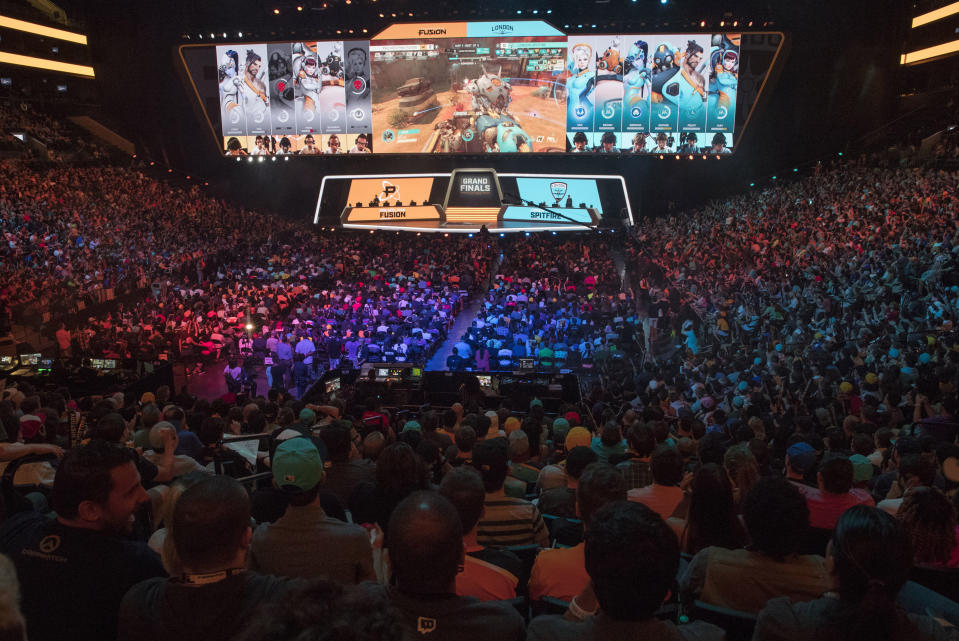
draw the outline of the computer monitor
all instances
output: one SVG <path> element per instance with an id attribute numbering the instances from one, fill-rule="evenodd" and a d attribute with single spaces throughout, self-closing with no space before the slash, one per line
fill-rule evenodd
<path id="1" fill-rule="evenodd" d="M 9 368 L 13 366 L 14 362 L 14 356 L 0 356 L 0 367 L 5 368 Z"/>
<path id="2" fill-rule="evenodd" d="M 38 372 L 49 372 L 52 370 L 52 366 L 54 361 L 51 357 L 46 359 L 41 359 L 39 363 Z"/>
<path id="3" fill-rule="evenodd" d="M 423 372 L 421 368 L 414 368 L 416 367 L 409 369 L 410 373 L 410 375 L 409 373 L 410 378 L 422 378 L 422 376 Z"/>
<path id="4" fill-rule="evenodd" d="M 386 368 L 377 368 L 376 373 L 376 378 L 380 379 L 384 379 L 388 377 L 390 371 Z"/>
<path id="5" fill-rule="evenodd" d="M 479 380 L 481 387 L 490 388 L 492 387 L 492 377 L 489 375 L 478 375 L 477 377 Z"/>
<path id="6" fill-rule="evenodd" d="M 20 362 L 21 366 L 34 366 L 38 365 L 41 355 L 40 353 L 33 353 L 31 354 L 21 354 L 20 358 Z"/>
<path id="7" fill-rule="evenodd" d="M 325 382 L 325 393 L 328 394 L 340 390 L 341 386 L 341 380 L 338 376 Z"/>
<path id="8" fill-rule="evenodd" d="M 533 358 L 519 358 L 519 370 L 532 370 L 535 366 L 535 362 Z"/>
<path id="9" fill-rule="evenodd" d="M 104 359 L 103 361 L 104 365 L 104 369 L 117 369 L 117 365 L 118 361 L 115 359 Z"/>

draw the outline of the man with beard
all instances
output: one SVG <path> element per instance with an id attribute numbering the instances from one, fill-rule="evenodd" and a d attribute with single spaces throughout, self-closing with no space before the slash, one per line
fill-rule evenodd
<path id="1" fill-rule="evenodd" d="M 135 509 L 150 499 L 141 484 L 133 450 L 106 441 L 93 441 L 88 445 L 68 451 L 57 469 L 51 501 L 57 516 L 54 520 L 35 512 L 18 513 L 10 517 L 0 529 L 0 550 L 14 562 L 21 581 L 22 607 L 31 639 L 38 641 L 63 639 L 65 635 L 72 639 L 93 641 L 116 638 L 118 609 L 122 597 L 131 586 L 143 580 L 165 574 L 158 555 L 144 543 L 123 539 L 131 531 Z"/>

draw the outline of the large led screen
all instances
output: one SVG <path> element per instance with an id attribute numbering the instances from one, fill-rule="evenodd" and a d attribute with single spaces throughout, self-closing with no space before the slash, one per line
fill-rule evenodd
<path id="1" fill-rule="evenodd" d="M 604 154 L 731 153 L 734 143 L 742 34 L 627 34 L 568 36 L 542 21 L 509 22 L 394 24 L 369 41 L 311 41 L 227 44 L 207 48 L 205 56 L 215 57 L 220 136 L 226 155 L 320 155 L 386 153 L 419 154 L 564 152 Z"/>
<path id="2" fill-rule="evenodd" d="M 380 153 L 441 153 L 542 152 L 565 150 L 565 104 L 561 85 L 556 82 L 566 64 L 566 37 L 558 32 L 550 34 L 520 28 L 527 23 L 450 23 L 437 28 L 387 31 L 371 43 L 373 90 L 373 128 Z"/>
<path id="3" fill-rule="evenodd" d="M 573 152 L 624 153 L 731 153 L 733 140 L 740 50 L 740 34 L 633 35 L 574 37 L 569 38 L 567 63 L 563 78 L 567 117 L 566 126 L 569 149 Z"/>

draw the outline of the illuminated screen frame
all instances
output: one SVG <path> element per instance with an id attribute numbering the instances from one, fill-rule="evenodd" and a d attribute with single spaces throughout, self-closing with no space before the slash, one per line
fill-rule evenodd
<path id="1" fill-rule="evenodd" d="M 759 83 L 759 90 L 737 106 L 737 113 L 734 117 L 733 136 L 726 144 L 733 143 L 731 151 L 738 147 L 742 140 L 769 79 L 775 72 L 787 36 L 782 31 L 759 31 L 735 30 L 727 32 L 719 30 L 719 33 L 732 33 L 741 35 L 741 50 L 752 54 L 753 50 L 749 45 L 750 40 L 765 36 L 777 36 L 779 40 L 776 44 L 776 48 L 763 64 L 765 70 L 755 78 Z M 211 119 L 211 113 L 208 108 L 210 99 L 217 94 L 215 83 L 212 89 L 212 95 L 209 87 L 205 87 L 203 95 L 196 84 L 201 77 L 200 64 L 210 66 L 208 62 L 197 60 L 196 55 L 202 56 L 208 59 L 219 45 L 215 43 L 205 44 L 180 44 L 178 50 L 186 77 L 185 80 L 193 90 L 203 117 L 207 122 L 218 148 L 224 154 L 222 133 L 217 131 L 217 127 Z M 394 37 L 396 33 L 390 30 L 397 28 L 410 28 L 412 25 L 393 25 L 369 40 L 359 41 L 342 39 L 342 42 L 356 43 L 365 42 L 367 46 L 375 45 L 377 41 Z M 373 155 L 434 155 L 412 152 L 384 152 L 381 145 L 377 144 L 377 131 L 371 127 L 371 144 L 373 144 Z M 524 27 L 527 23 L 544 24 L 537 21 L 517 21 L 498 23 L 443 23 L 463 25 L 485 24 L 491 28 L 505 25 L 516 27 Z M 629 141 L 625 139 L 618 141 L 617 147 L 626 151 L 620 155 L 654 155 L 647 152 L 652 151 L 656 154 L 663 153 L 690 153 L 686 151 L 673 150 L 660 152 L 648 148 L 646 154 L 629 154 Z M 653 33 L 645 34 L 649 39 L 649 44 L 671 34 Z M 279 42 L 266 42 L 260 43 L 267 46 L 282 44 L 290 45 L 291 39 L 285 39 Z M 583 39 L 578 36 L 566 35 L 566 42 L 567 46 L 575 40 Z M 236 43 L 237 48 L 254 45 L 259 43 Z M 439 152 L 435 155 L 453 156 L 458 154 L 453 152 Z M 694 153 L 707 154 L 716 154 L 710 150 L 702 149 Z M 708 139 L 704 139 L 697 142 L 702 146 L 706 146 Z M 514 155 L 509 152 L 498 152 L 508 157 Z M 549 25 L 553 33 L 563 33 Z M 532 153 L 542 156 L 544 152 L 534 150 Z M 510 35 L 523 35 L 526 31 L 521 31 Z M 706 131 L 704 136 L 712 136 L 713 132 Z M 476 35 L 481 38 L 490 34 L 485 33 Z M 372 95 L 372 85 L 376 82 L 371 80 L 371 97 Z M 317 140 L 319 146 L 326 142 Z M 321 42 L 339 42 L 331 40 L 325 40 Z M 591 35 L 587 37 L 594 38 L 598 36 Z M 433 37 L 432 33 L 425 37 Z M 609 34 L 610 38 L 617 34 Z M 558 152 L 567 154 L 571 152 Z M 624 50 L 627 45 L 623 44 Z M 346 144 L 344 149 L 350 145 Z M 587 156 L 593 154 L 582 154 Z"/>
<path id="2" fill-rule="evenodd" d="M 314 226 L 319 224 L 321 203 L 326 186 L 327 180 L 382 179 L 386 177 L 399 179 L 406 178 L 451 178 L 452 172 L 439 172 L 435 173 L 397 174 L 353 174 L 327 175 L 322 178 L 316 204 L 313 222 Z M 625 177 L 621 175 L 597 174 L 570 174 L 564 177 L 576 179 L 611 180 L 618 180 L 623 190 L 626 208 L 630 226 L 636 225 L 630 202 Z M 560 178 L 555 173 L 535 174 L 528 173 L 496 172 L 499 178 Z M 400 231 L 422 231 L 422 229 L 415 227 L 392 227 Z M 518 228 L 513 231 L 541 231 L 542 227 L 533 226 L 528 228 Z M 444 228 L 443 232 L 453 232 L 458 230 Z M 582 229 L 582 226 L 573 226 L 569 229 Z M 348 224 L 343 226 L 349 228 L 354 228 Z M 364 228 L 362 225 L 356 228 Z M 467 233 L 467 229 L 461 233 Z"/>

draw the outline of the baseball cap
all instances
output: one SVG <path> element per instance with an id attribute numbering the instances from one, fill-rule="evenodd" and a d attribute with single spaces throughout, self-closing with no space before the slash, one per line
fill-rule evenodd
<path id="1" fill-rule="evenodd" d="M 318 485 L 322 478 L 323 472 L 323 462 L 318 450 L 311 440 L 304 437 L 296 437 L 285 440 L 277 447 L 272 460 L 272 469 L 274 481 L 279 488 L 287 492 L 309 491 Z"/>
<path id="2" fill-rule="evenodd" d="M 155 403 L 156 399 L 155 395 L 151 392 L 145 392 L 141 395 L 140 402 L 142 404 Z"/>
<path id="3" fill-rule="evenodd" d="M 841 392 L 847 394 L 853 392 L 853 385 L 847 381 L 841 382 L 839 387 Z"/>
<path id="4" fill-rule="evenodd" d="M 878 381 L 878 376 L 874 373 L 871 372 L 866 374 L 865 379 L 865 380 L 867 384 L 876 384 Z"/>
<path id="5" fill-rule="evenodd" d="M 298 416 L 300 422 L 307 423 L 311 425 L 315 422 L 316 416 L 315 412 L 309 408 L 305 408 L 300 411 Z"/>
<path id="6" fill-rule="evenodd" d="M 419 422 L 414 420 L 410 420 L 405 422 L 402 432 L 413 431 L 421 431 L 421 426 Z"/>
<path id="7" fill-rule="evenodd" d="M 811 469 L 815 463 L 816 459 L 815 451 L 809 443 L 800 442 L 790 446 L 787 450 L 787 454 L 789 461 L 789 466 L 801 473 L 805 473 Z"/>
<path id="8" fill-rule="evenodd" d="M 529 405 L 530 409 L 531 409 L 536 406 L 542 407 L 543 405 L 542 401 L 538 398 L 535 398 L 531 400 Z"/>
<path id="9" fill-rule="evenodd" d="M 552 424 L 553 434 L 553 439 L 555 443 L 564 443 L 567 435 L 570 429 L 570 423 L 564 418 L 560 417 L 555 419 Z"/>
<path id="10" fill-rule="evenodd" d="M 568 433 L 565 440 L 565 447 L 568 452 L 573 448 L 579 446 L 584 446 L 589 447 L 592 439 L 589 431 L 584 427 L 573 427 Z"/>
<path id="11" fill-rule="evenodd" d="M 849 459 L 853 465 L 854 475 L 854 482 L 857 483 L 870 480 L 874 475 L 874 469 L 870 460 L 861 454 L 853 454 Z"/>

